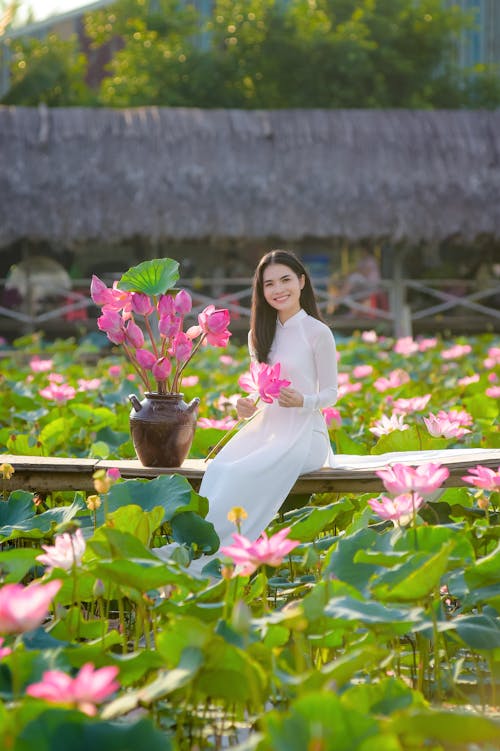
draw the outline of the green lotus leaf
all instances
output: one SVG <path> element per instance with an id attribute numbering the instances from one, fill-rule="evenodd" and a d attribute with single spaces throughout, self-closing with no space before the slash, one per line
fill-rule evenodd
<path id="1" fill-rule="evenodd" d="M 118 283 L 118 288 L 125 291 L 138 292 L 153 296 L 164 294 L 170 289 L 174 287 L 176 282 L 179 278 L 179 265 L 177 261 L 167 258 L 163 258 L 143 262 L 138 265 L 131 268 L 122 276 Z"/>

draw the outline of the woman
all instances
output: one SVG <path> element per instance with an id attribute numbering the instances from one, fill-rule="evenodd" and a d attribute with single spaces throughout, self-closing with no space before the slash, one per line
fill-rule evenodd
<path id="1" fill-rule="evenodd" d="M 309 275 L 297 257 L 289 251 L 273 250 L 261 259 L 254 275 L 249 349 L 252 360 L 273 365 L 279 362 L 281 366 L 280 377 L 291 382 L 290 386 L 281 389 L 278 399 L 271 404 L 255 403 L 251 397 L 238 399 L 237 410 L 240 418 L 252 418 L 224 447 L 207 468 L 199 492 L 209 500 L 210 507 L 206 520 L 213 524 L 223 546 L 231 543 L 235 527 L 227 518 L 229 511 L 235 506 L 243 507 L 248 515 L 241 523 L 241 534 L 251 540 L 257 539 L 274 517 L 300 474 L 318 469 L 326 464 L 332 465 L 333 459 L 326 423 L 320 410 L 335 403 L 337 396 L 337 370 L 335 342 L 330 329 L 321 321 Z M 214 556 L 204 556 L 191 563 L 190 570 L 199 570 Z"/>

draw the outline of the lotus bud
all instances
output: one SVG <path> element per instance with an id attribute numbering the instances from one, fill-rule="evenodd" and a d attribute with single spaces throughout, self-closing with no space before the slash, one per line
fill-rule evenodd
<path id="1" fill-rule="evenodd" d="M 133 312 L 144 316 L 148 316 L 154 311 L 154 307 L 150 298 L 147 294 L 141 293 L 132 293 L 131 305 Z"/>
<path id="2" fill-rule="evenodd" d="M 186 362 L 191 355 L 192 349 L 192 342 L 183 332 L 179 332 L 176 337 L 173 343 L 173 351 L 176 358 L 179 362 Z"/>
<path id="3" fill-rule="evenodd" d="M 125 330 L 127 338 L 134 348 L 139 349 L 144 346 L 144 336 L 142 331 L 140 327 L 132 320 L 130 320 Z"/>
<path id="4" fill-rule="evenodd" d="M 180 290 L 175 298 L 175 309 L 179 314 L 183 316 L 190 312 L 192 308 L 192 300 L 190 294 L 185 290 Z"/>
<path id="5" fill-rule="evenodd" d="M 106 590 L 105 586 L 102 580 L 100 579 L 96 579 L 93 586 L 93 594 L 94 598 L 97 598 L 104 597 Z"/>
<path id="6" fill-rule="evenodd" d="M 156 381 L 165 381 L 170 374 L 172 367 L 171 363 L 165 356 L 156 361 L 152 368 L 152 374 Z"/>
<path id="7" fill-rule="evenodd" d="M 167 315 L 174 315 L 175 311 L 175 304 L 172 295 L 164 294 L 160 296 L 157 307 L 160 317 Z"/>
<path id="8" fill-rule="evenodd" d="M 125 330 L 119 330 L 117 331 L 110 331 L 106 332 L 107 337 L 112 343 L 117 345 L 122 344 L 125 340 Z"/>
<path id="9" fill-rule="evenodd" d="M 144 349 L 138 349 L 135 354 L 136 354 L 136 358 L 139 365 L 147 370 L 151 370 L 151 369 L 156 362 L 156 358 L 154 354 L 148 350 Z"/>
<path id="10" fill-rule="evenodd" d="M 180 319 L 175 317 L 175 315 L 165 315 L 160 318 L 158 325 L 158 329 L 161 335 L 169 339 L 175 336 L 179 332 L 181 323 Z"/>

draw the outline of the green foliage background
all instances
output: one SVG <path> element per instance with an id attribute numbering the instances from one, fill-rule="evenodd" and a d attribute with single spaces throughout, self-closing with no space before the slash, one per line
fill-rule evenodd
<path id="1" fill-rule="evenodd" d="M 52 36 L 43 41 L 26 40 L 13 43 L 12 86 L 3 101 L 8 104 L 33 105 L 44 102 L 51 106 L 89 105 L 118 107 L 151 105 L 238 108 L 425 108 L 496 107 L 500 102 L 500 78 L 498 67 L 482 65 L 469 70 L 458 69 L 454 58 L 459 33 L 474 26 L 474 17 L 455 6 L 444 8 L 441 0 L 214 0 L 207 18 L 192 5 L 175 0 L 118 0 L 114 4 L 86 16 L 86 32 L 94 49 L 107 45 L 113 54 L 100 88 L 93 92 L 86 84 L 87 59 L 74 39 L 66 43 Z"/>

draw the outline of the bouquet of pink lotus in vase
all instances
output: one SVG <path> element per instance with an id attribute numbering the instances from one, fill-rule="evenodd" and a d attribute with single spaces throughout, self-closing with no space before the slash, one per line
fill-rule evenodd
<path id="1" fill-rule="evenodd" d="M 177 262 L 172 259 L 158 259 L 144 262 L 130 269 L 110 288 L 94 274 L 91 285 L 91 296 L 94 303 L 102 308 L 102 314 L 97 320 L 98 328 L 105 333 L 112 344 L 120 345 L 146 390 L 143 402 L 131 395 L 132 410 L 130 417 L 131 435 L 138 458 L 146 466 L 180 467 L 188 453 L 194 437 L 199 399 L 194 399 L 187 405 L 183 400 L 183 394 L 179 391 L 184 370 L 203 343 L 225 348 L 231 335 L 228 329 L 230 319 L 229 310 L 207 306 L 198 316 L 198 324 L 184 331 L 184 319 L 192 310 L 192 301 L 188 291 L 174 289 L 179 276 Z"/>

